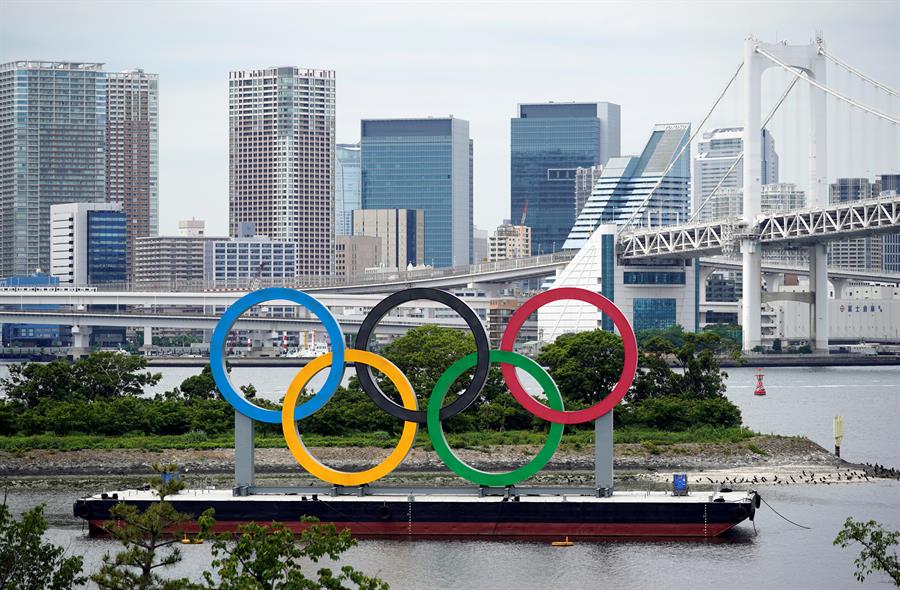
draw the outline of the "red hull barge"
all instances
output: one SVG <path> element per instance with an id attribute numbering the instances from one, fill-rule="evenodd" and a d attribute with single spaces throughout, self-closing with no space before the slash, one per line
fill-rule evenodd
<path id="1" fill-rule="evenodd" d="M 311 516 L 342 529 L 346 528 L 359 538 L 476 538 L 521 539 L 639 537 L 648 538 L 709 538 L 719 535 L 748 518 L 752 520 L 759 501 L 756 492 L 697 492 L 682 497 L 665 493 L 619 492 L 610 497 L 583 495 L 529 495 L 527 490 L 517 489 L 514 495 L 461 495 L 443 494 L 436 488 L 433 493 L 409 495 L 400 492 L 371 495 L 331 495 L 331 490 L 323 489 L 318 493 L 233 495 L 231 491 L 186 490 L 168 499 L 178 511 L 198 516 L 209 507 L 215 510 L 216 532 L 232 532 L 244 523 L 280 521 L 295 531 L 302 530 L 301 516 Z M 157 500 L 151 491 L 126 490 L 101 494 L 77 500 L 73 513 L 89 522 L 91 536 L 103 535 L 102 522 L 109 520 L 109 509 L 121 501 L 144 508 Z M 196 532 L 196 523 L 190 523 L 186 532 Z"/>

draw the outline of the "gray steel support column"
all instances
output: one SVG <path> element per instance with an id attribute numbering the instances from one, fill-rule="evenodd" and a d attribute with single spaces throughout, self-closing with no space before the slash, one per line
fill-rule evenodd
<path id="1" fill-rule="evenodd" d="M 743 343 L 742 347 L 744 351 L 750 351 L 755 347 L 761 345 L 761 255 L 759 241 L 746 239 L 741 241 L 742 263 L 742 317 L 741 322 L 743 338 Z"/>
<path id="2" fill-rule="evenodd" d="M 235 411 L 235 487 L 255 486 L 255 453 L 254 424 L 252 419 Z"/>
<path id="3" fill-rule="evenodd" d="M 595 480 L 597 489 L 601 491 L 601 495 L 611 495 L 613 491 L 613 410 L 595 420 Z"/>
<path id="4" fill-rule="evenodd" d="M 829 301 L 828 290 L 827 257 L 826 247 L 824 243 L 818 243 L 808 249 L 809 262 L 810 268 L 809 276 L 811 296 L 810 313 L 810 347 L 819 352 L 827 352 L 829 341 Z"/>
<path id="5" fill-rule="evenodd" d="M 749 227 L 753 227 L 761 210 L 762 136 L 761 129 L 761 79 L 764 68 L 763 57 L 756 52 L 757 41 L 749 37 L 745 40 L 744 57 L 744 75 L 743 180 L 743 208 L 742 217 Z M 761 344 L 761 252 L 759 243 L 755 240 L 743 239 L 740 245 L 742 256 L 742 314 L 741 323 L 743 335 L 743 351 L 749 351 Z"/>
<path id="6" fill-rule="evenodd" d="M 811 207 L 826 207 L 829 201 L 827 170 L 827 109 L 825 93 L 815 89 L 809 88 L 810 110 L 809 183 L 807 195 L 807 205 Z M 826 245 L 820 241 L 808 249 L 810 269 L 810 291 L 813 291 L 810 318 L 810 346 L 817 352 L 827 352 L 829 341 L 829 307 L 827 254 Z M 818 82 L 826 85 L 826 58 L 815 49 L 810 60 L 811 75 Z"/>
<path id="7" fill-rule="evenodd" d="M 78 359 L 90 353 L 90 339 L 93 327 L 81 325 L 74 325 L 71 330 L 72 340 L 71 355 L 73 359 Z"/>
<path id="8" fill-rule="evenodd" d="M 743 73 L 744 79 L 744 123 L 742 136 L 743 142 L 743 208 L 742 217 L 751 227 L 754 222 L 761 211 L 762 134 L 761 127 L 762 120 L 761 105 L 761 80 L 764 68 L 763 57 L 756 52 L 758 42 L 751 38 L 745 40 Z"/>

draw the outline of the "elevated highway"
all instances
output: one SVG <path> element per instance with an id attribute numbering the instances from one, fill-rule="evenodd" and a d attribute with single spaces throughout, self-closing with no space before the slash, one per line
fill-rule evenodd
<path id="1" fill-rule="evenodd" d="M 0 311 L 0 323 L 35 324 L 97 327 L 102 326 L 144 328 L 173 328 L 213 330 L 220 315 L 187 314 L 87 312 L 81 311 L 42 311 Z M 242 316 L 234 325 L 235 329 L 268 332 L 323 330 L 322 323 L 315 317 L 278 318 L 270 317 Z M 465 322 L 456 316 L 444 317 L 405 317 L 387 316 L 379 322 L 377 330 L 379 334 L 402 335 L 412 328 L 425 323 L 457 328 L 466 328 Z M 345 315 L 335 317 L 346 335 L 355 335 L 365 315 Z"/>

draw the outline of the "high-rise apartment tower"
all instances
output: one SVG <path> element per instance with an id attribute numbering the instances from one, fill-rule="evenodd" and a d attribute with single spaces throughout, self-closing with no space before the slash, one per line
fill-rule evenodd
<path id="1" fill-rule="evenodd" d="M 158 75 L 146 73 L 140 68 L 107 75 L 106 166 L 106 200 L 119 205 L 126 218 L 126 272 L 129 279 L 133 279 L 135 238 L 157 236 L 159 229 L 158 138 Z"/>
<path id="2" fill-rule="evenodd" d="M 101 202 L 105 201 L 106 133 L 106 76 L 100 63 L 17 61 L 0 65 L 0 277 L 27 276 L 39 269 L 47 273 L 50 268 L 50 207 L 55 204 L 78 202 Z"/>
<path id="3" fill-rule="evenodd" d="M 231 71 L 229 82 L 229 230 L 232 237 L 238 236 L 240 223 L 253 223 L 258 234 L 267 236 L 273 240 L 296 243 L 297 271 L 299 275 L 330 275 L 333 267 L 334 245 L 335 72 L 330 70 L 278 67 L 264 69 Z"/>

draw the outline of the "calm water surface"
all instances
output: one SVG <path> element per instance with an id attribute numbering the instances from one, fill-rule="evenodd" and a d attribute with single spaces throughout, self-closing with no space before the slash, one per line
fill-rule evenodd
<path id="1" fill-rule="evenodd" d="M 764 506 L 757 514 L 758 536 L 747 522 L 716 542 L 630 542 L 582 543 L 561 550 L 542 543 L 461 541 L 365 541 L 346 555 L 349 563 L 388 581 L 395 590 L 446 589 L 564 588 L 570 590 L 597 588 L 640 589 L 644 588 L 831 589 L 863 587 L 854 580 L 852 562 L 857 552 L 833 547 L 831 543 L 845 518 L 876 519 L 893 529 L 900 529 L 900 481 L 864 484 L 759 488 L 761 493 L 781 514 L 812 528 L 806 531 L 785 522 Z M 805 435 L 828 448 L 832 448 L 832 417 L 837 414 L 844 416 L 845 432 L 842 453 L 849 460 L 876 462 L 900 467 L 900 368 L 770 368 L 765 371 L 766 397 L 753 397 L 756 368 L 729 369 L 727 396 L 741 407 L 745 423 L 754 430 L 789 435 Z M 97 485 L 71 481 L 51 490 L 16 487 L 9 490 L 9 501 L 17 511 L 45 501 L 52 524 L 49 536 L 72 551 L 84 555 L 90 570 L 113 544 L 84 537 L 78 521 L 71 517 L 71 503 L 77 496 L 97 490 Z M 279 399 L 295 368 L 234 368 L 232 379 L 238 385 L 252 382 L 265 397 Z M 186 560 L 173 574 L 192 575 L 210 562 L 208 545 L 184 547 Z M 170 389 L 199 369 L 165 367 L 158 391 Z M 876 576 L 865 587 L 890 587 Z"/>
<path id="2" fill-rule="evenodd" d="M 363 541 L 346 555 L 347 563 L 386 580 L 394 590 L 451 589 L 541 589 L 560 588 L 570 590 L 603 588 L 630 589 L 661 588 L 804 589 L 850 589 L 860 587 L 852 576 L 855 551 L 832 547 L 832 540 L 847 516 L 863 519 L 873 518 L 894 529 L 900 529 L 900 482 L 760 488 L 761 493 L 780 513 L 812 529 L 804 530 L 787 523 L 764 506 L 757 513 L 757 535 L 749 522 L 714 541 L 617 542 L 579 543 L 569 548 L 554 548 L 544 543 L 463 541 Z M 84 491 L 76 482 L 69 489 L 46 492 L 11 489 L 10 500 L 14 509 L 22 509 L 39 502 L 47 502 L 52 524 L 49 536 L 71 552 L 84 555 L 87 569 L 94 569 L 105 552 L 117 549 L 113 542 L 86 538 L 77 522 L 70 516 L 72 499 Z M 185 561 L 170 571 L 174 575 L 195 576 L 210 563 L 209 545 L 184 546 Z M 875 579 L 864 587 L 889 588 Z"/>

